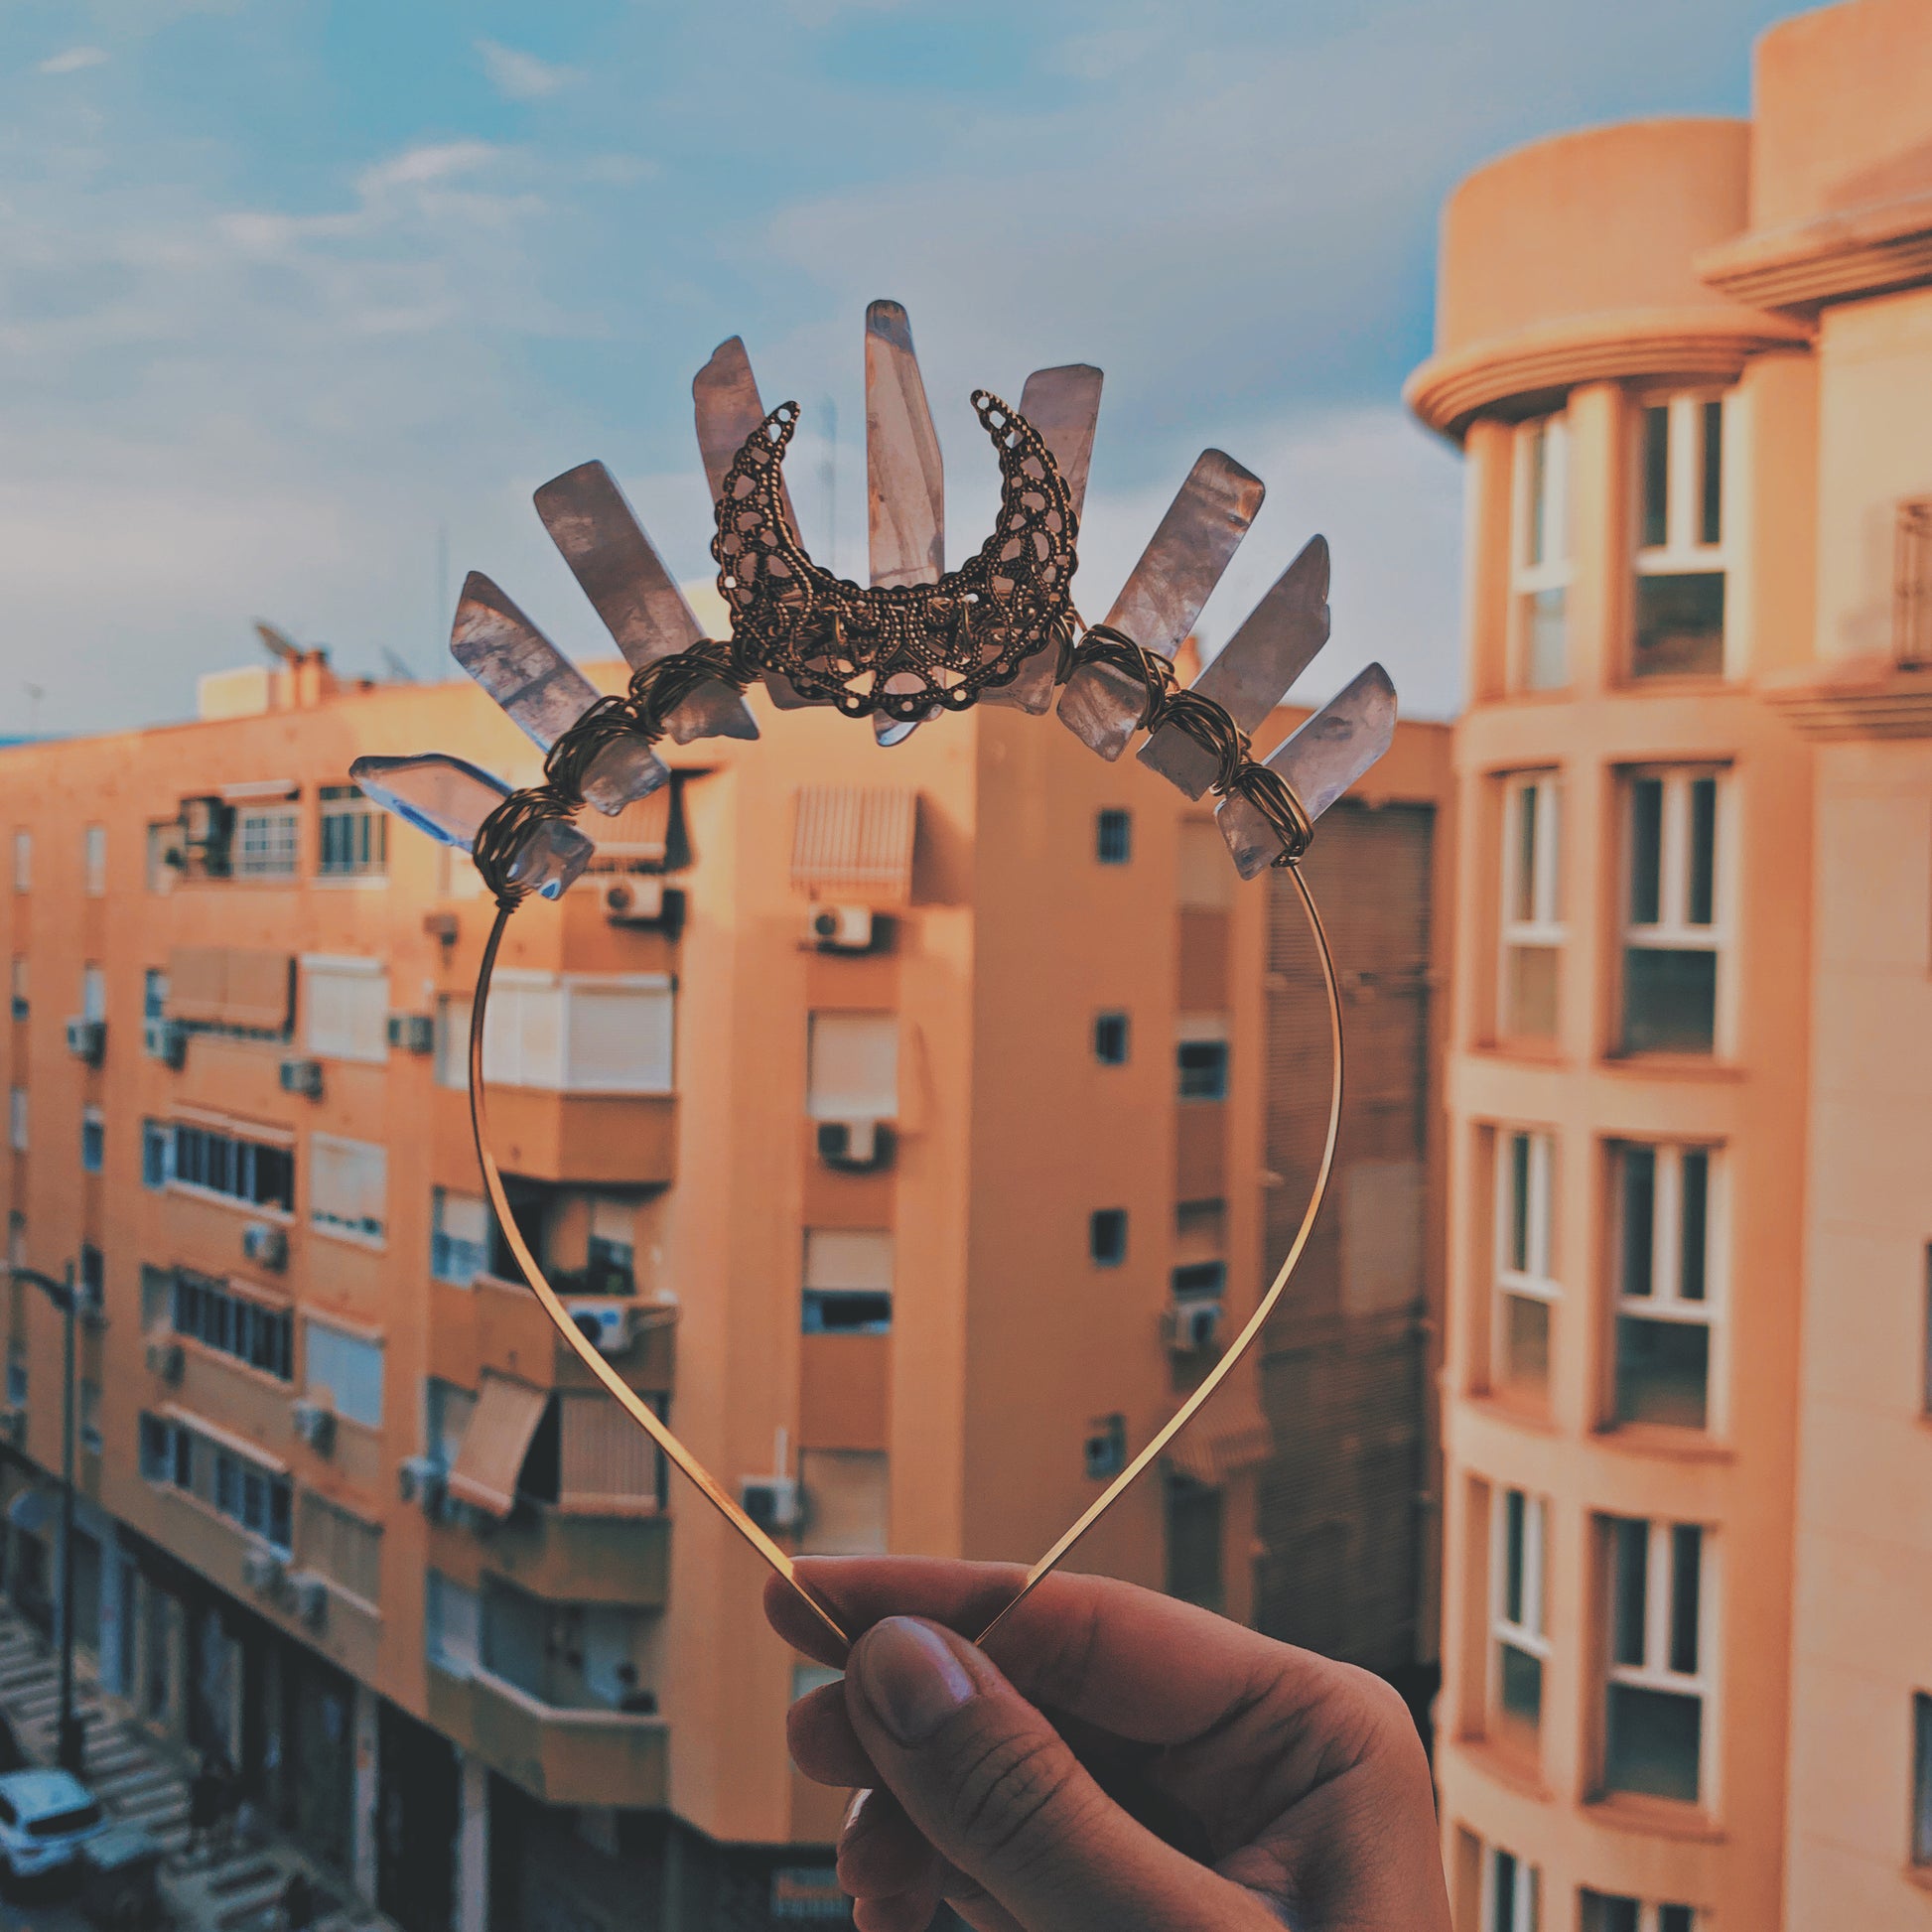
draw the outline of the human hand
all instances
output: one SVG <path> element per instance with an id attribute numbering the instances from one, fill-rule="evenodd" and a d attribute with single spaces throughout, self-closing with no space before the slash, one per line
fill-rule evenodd
<path id="1" fill-rule="evenodd" d="M 788 1743 L 801 1772 L 822 1783 L 861 1788 L 842 1830 L 837 1865 L 861 1932 L 922 1932 L 942 1895 L 980 1932 L 1449 1932 L 1430 1769 L 1407 1708 L 1384 1682 L 1127 1583 L 1059 1573 L 1042 1582 L 991 1639 L 999 1664 L 955 1632 L 982 1629 L 1014 1595 L 1025 1574 L 1016 1567 L 921 1559 L 801 1559 L 799 1578 L 858 1636 L 849 1658 L 777 1578 L 766 1585 L 765 1612 L 778 1634 L 818 1662 L 846 1665 L 846 1680 L 802 1697 L 789 1712 Z"/>

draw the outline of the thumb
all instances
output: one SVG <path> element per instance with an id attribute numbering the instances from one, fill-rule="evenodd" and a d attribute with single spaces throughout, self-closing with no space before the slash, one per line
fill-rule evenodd
<path id="1" fill-rule="evenodd" d="M 1046 1718 L 1017 1693 L 990 1660 L 965 1639 L 924 1620 L 893 1616 L 867 1630 L 851 1651 L 844 1685 L 851 1722 L 879 1774 L 935 1849 L 1032 1932 L 1133 1932 L 1135 1928 L 1227 1927 L 1253 1898 L 1154 1837 L 1105 1796 Z"/>

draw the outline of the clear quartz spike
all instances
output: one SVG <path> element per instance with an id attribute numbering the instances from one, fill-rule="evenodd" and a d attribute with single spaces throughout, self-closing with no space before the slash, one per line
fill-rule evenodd
<path id="1" fill-rule="evenodd" d="M 1260 480 L 1222 452 L 1209 449 L 1199 457 L 1104 621 L 1147 650 L 1171 659 L 1191 627 L 1259 510 L 1265 491 Z M 1059 700 L 1058 717 L 1091 749 L 1109 760 L 1117 759 L 1130 742 L 1145 706 L 1140 682 L 1101 664 L 1086 664 L 1070 677 Z"/>
<path id="2" fill-rule="evenodd" d="M 1317 534 L 1302 550 L 1223 648 L 1194 681 L 1192 689 L 1222 706 L 1244 733 L 1258 727 L 1321 649 L 1329 637 L 1329 556 L 1325 539 Z M 1140 750 L 1139 759 L 1196 800 L 1216 777 L 1217 762 L 1211 754 L 1176 725 L 1158 729 Z"/>
<path id="3" fill-rule="evenodd" d="M 692 383 L 697 437 L 714 511 L 721 496 L 730 464 L 766 415 L 742 339 L 736 336 L 721 344 Z M 799 709 L 816 702 L 803 696 L 787 678 L 768 670 L 763 677 L 764 688 L 775 708 Z M 788 490 L 780 479 L 782 509 L 794 533 L 799 528 Z"/>
<path id="4" fill-rule="evenodd" d="M 466 578 L 452 633 L 451 654 L 528 737 L 546 753 L 598 698 L 600 694 L 581 671 L 550 642 L 492 580 L 474 571 Z M 630 738 L 609 744 L 591 764 L 583 780 L 584 799 L 608 815 L 659 788 L 668 778 L 668 770 L 649 748 Z"/>
<path id="5" fill-rule="evenodd" d="M 1102 371 L 1093 365 L 1075 364 L 1037 370 L 1027 378 L 1018 411 L 1043 436 L 1065 485 L 1076 517 L 1082 512 L 1103 381 Z M 1011 683 L 985 691 L 982 702 L 1017 708 L 1040 716 L 1051 707 L 1058 664 L 1058 645 L 1050 643 L 1025 662 Z"/>
<path id="6" fill-rule="evenodd" d="M 541 521 L 625 659 L 635 669 L 703 642 L 701 625 L 605 464 L 590 461 L 540 485 L 533 498 Z M 685 744 L 704 737 L 758 738 L 758 727 L 740 694 L 715 679 L 702 685 L 667 716 L 665 723 L 674 741 Z"/>
<path id="7" fill-rule="evenodd" d="M 897 302 L 881 300 L 870 303 L 866 318 L 865 360 L 870 577 L 874 587 L 936 584 L 944 569 L 944 500 L 942 456 L 914 349 L 906 310 Z M 905 742 L 922 721 L 895 719 L 881 712 L 872 718 L 876 739 L 884 748 Z M 905 674 L 887 680 L 887 690 L 918 691 L 922 680 Z M 928 709 L 926 719 L 937 717 L 942 707 Z"/>
<path id="8" fill-rule="evenodd" d="M 469 853 L 484 820 L 511 793 L 508 784 L 472 763 L 441 753 L 406 757 L 364 756 L 352 762 L 348 776 L 375 802 L 444 845 Z M 566 821 L 544 820 L 534 828 L 511 867 L 510 881 L 554 899 L 582 874 L 596 850 L 590 840 Z"/>
<path id="9" fill-rule="evenodd" d="M 1393 684 L 1381 664 L 1373 662 L 1270 755 L 1265 763 L 1293 788 L 1313 823 L 1385 754 L 1392 742 L 1397 718 L 1397 699 Z M 1248 800 L 1233 794 L 1220 805 L 1216 818 L 1241 878 L 1252 879 L 1283 856 L 1283 843 L 1263 815 Z"/>

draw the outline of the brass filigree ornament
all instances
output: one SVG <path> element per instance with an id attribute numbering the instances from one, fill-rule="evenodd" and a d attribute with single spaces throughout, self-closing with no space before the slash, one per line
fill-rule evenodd
<path id="1" fill-rule="evenodd" d="M 1191 796 L 1210 795 L 1241 876 L 1284 866 L 1312 930 L 1323 975 L 1332 1043 L 1331 1100 L 1324 1148 L 1301 1227 L 1267 1292 L 1202 1382 L 1031 1572 L 988 1635 L 1165 1450 L 1257 1340 L 1304 1251 L 1332 1170 L 1342 1091 L 1342 1015 L 1332 958 L 1299 860 L 1321 812 L 1386 750 L 1394 729 L 1394 688 L 1374 665 L 1260 762 L 1248 737 L 1327 638 L 1327 552 L 1318 537 L 1303 551 L 1192 688 L 1178 689 L 1172 657 L 1261 502 L 1261 483 L 1217 451 L 1204 453 L 1103 623 L 1084 625 L 1071 599 L 1085 468 L 1099 396 L 1099 373 L 1080 364 L 1031 377 L 1078 474 L 1071 483 L 1048 435 L 986 389 L 972 403 L 1000 458 L 1001 513 L 991 536 L 958 571 L 941 572 L 937 452 L 902 310 L 876 303 L 868 318 L 868 421 L 884 448 L 873 446 L 874 585 L 863 588 L 815 565 L 799 538 L 783 486 L 783 459 L 799 420 L 795 402 L 764 414 L 737 341 L 723 346 L 695 386 L 700 441 L 715 489 L 717 585 L 733 618 L 730 639 L 707 639 L 603 466 L 586 464 L 536 492 L 545 524 L 633 668 L 624 693 L 601 696 L 489 580 L 473 574 L 458 609 L 452 652 L 546 753 L 543 783 L 518 790 L 448 755 L 358 759 L 350 773 L 370 795 L 443 842 L 468 849 L 498 906 L 476 979 L 469 1059 L 473 1129 L 483 1182 L 510 1252 L 565 1343 L 664 1453 L 843 1642 L 837 1612 L 802 1587 L 788 1553 L 755 1522 L 579 1329 L 511 1214 L 488 1126 L 482 1048 L 493 971 L 508 918 L 531 894 L 555 898 L 582 871 L 593 849 L 573 822 L 587 801 L 611 813 L 669 779 L 653 749 L 666 737 L 758 736 L 741 694 L 761 680 L 784 708 L 814 704 L 892 724 L 893 742 L 933 718 L 994 700 L 1044 711 L 1057 689 L 1060 720 L 1109 759 L 1145 731 L 1140 759 Z M 894 515 L 914 530 L 910 564 Z"/>

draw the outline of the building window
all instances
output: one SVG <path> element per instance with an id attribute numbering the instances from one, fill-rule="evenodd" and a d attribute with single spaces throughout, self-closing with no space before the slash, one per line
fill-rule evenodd
<path id="1" fill-rule="evenodd" d="M 1130 1048 L 1130 1022 L 1128 1014 L 1117 1012 L 1099 1014 L 1094 1021 L 1093 1049 L 1095 1060 L 1104 1065 L 1117 1066 L 1128 1063 Z"/>
<path id="2" fill-rule="evenodd" d="M 106 833 L 104 825 L 90 824 L 83 828 L 83 870 L 86 897 L 103 897 L 106 892 Z"/>
<path id="3" fill-rule="evenodd" d="M 144 970 L 143 981 L 143 1020 L 161 1020 L 166 1018 L 169 987 L 168 976 L 164 969 L 151 967 Z"/>
<path id="4" fill-rule="evenodd" d="M 79 1446 L 83 1450 L 97 1454 L 102 1450 L 103 1441 L 100 1423 L 101 1389 L 97 1381 L 84 1379 L 79 1382 L 78 1419 L 77 1431 Z"/>
<path id="5" fill-rule="evenodd" d="M 1724 913 L 1720 870 L 1725 788 L 1718 772 L 1681 769 L 1634 774 L 1626 786 L 1627 848 L 1623 968 L 1621 1049 L 1626 1052 L 1713 1053 L 1716 1045 Z"/>
<path id="6" fill-rule="evenodd" d="M 82 979 L 82 1018 L 89 1021 L 104 1021 L 106 1017 L 106 986 L 104 969 L 96 963 L 83 966 Z"/>
<path id="7" fill-rule="evenodd" d="M 1126 809 L 1110 808 L 1098 812 L 1096 823 L 1096 855 L 1098 862 L 1104 865 L 1124 865 L 1130 862 L 1132 851 L 1132 816 Z"/>
<path id="8" fill-rule="evenodd" d="M 1127 1253 L 1128 1213 L 1124 1208 L 1108 1208 L 1094 1211 L 1090 1217 L 1089 1245 L 1090 1257 L 1094 1264 L 1102 1266 L 1117 1266 L 1124 1262 Z"/>
<path id="9" fill-rule="evenodd" d="M 802 1306 L 802 1328 L 804 1333 L 879 1334 L 891 1331 L 894 1250 L 891 1231 L 807 1229 L 804 1238 Z"/>
<path id="10" fill-rule="evenodd" d="M 898 1022 L 895 1014 L 820 1012 L 809 1016 L 807 1086 L 807 1112 L 813 1120 L 893 1120 L 898 1115 L 897 1082 Z"/>
<path id="11" fill-rule="evenodd" d="M 1893 647 L 1894 659 L 1902 666 L 1921 666 L 1932 662 L 1932 496 L 1900 501 L 1895 535 L 1895 582 Z"/>
<path id="12" fill-rule="evenodd" d="M 386 873 L 387 818 L 383 812 L 354 785 L 333 785 L 321 787 L 319 823 L 319 873 L 325 877 L 368 876 Z"/>
<path id="13" fill-rule="evenodd" d="M 1726 410 L 1723 398 L 1685 395 L 1650 404 L 1639 411 L 1638 492 L 1631 674 L 1637 677 L 1686 674 L 1720 676 L 1725 668 L 1726 539 L 1724 497 L 1724 431 Z"/>
<path id="14" fill-rule="evenodd" d="M 890 1462 L 884 1450 L 804 1449 L 799 1453 L 799 1482 L 804 1512 L 797 1545 L 802 1553 L 837 1555 L 879 1555 L 888 1550 L 890 1539 Z"/>
<path id="15" fill-rule="evenodd" d="M 1165 1591 L 1169 1595 L 1222 1614 L 1225 1603 L 1225 1565 L 1224 1497 L 1222 1489 L 1170 1469 L 1162 1483 L 1165 1521 Z"/>
<path id="16" fill-rule="evenodd" d="M 1489 1853 L 1486 1875 L 1487 1902 L 1482 1921 L 1485 1932 L 1541 1932 L 1541 1868 L 1498 1847 Z"/>
<path id="17" fill-rule="evenodd" d="M 80 1164 L 83 1172 L 98 1173 L 104 1165 L 104 1117 L 99 1106 L 89 1105 L 83 1108 L 80 1129 Z"/>
<path id="18" fill-rule="evenodd" d="M 28 1096 L 26 1089 L 17 1085 L 10 1089 L 9 1129 L 10 1145 L 14 1151 L 24 1153 L 29 1149 L 29 1119 Z"/>
<path id="19" fill-rule="evenodd" d="M 298 871 L 299 815 L 294 807 L 280 806 L 239 810 L 236 827 L 234 873 L 236 877 L 262 879 L 293 879 Z"/>
<path id="20" fill-rule="evenodd" d="M 32 859 L 32 833 L 20 828 L 13 835 L 13 884 L 15 892 L 26 893 L 31 889 Z"/>
<path id="21" fill-rule="evenodd" d="M 1089 1480 L 1110 1480 L 1120 1473 L 1127 1461 L 1126 1418 L 1116 1413 L 1094 1419 L 1083 1442 L 1083 1468 Z"/>
<path id="22" fill-rule="evenodd" d="M 1515 602 L 1515 682 L 1525 689 L 1555 689 L 1567 685 L 1567 594 L 1572 572 L 1569 521 L 1569 440 L 1567 418 L 1560 414 L 1520 426 L 1516 434 L 1517 534 L 1513 578 Z"/>
<path id="23" fill-rule="evenodd" d="M 1699 1800 L 1703 1718 L 1707 1688 L 1702 1627 L 1708 1539 L 1700 1526 L 1611 1517 L 1607 1522 L 1610 1653 L 1607 1677 L 1603 1783 L 1607 1790 L 1638 1793 L 1695 1804 Z"/>
<path id="24" fill-rule="evenodd" d="M 1553 1040 L 1558 1032 L 1561 949 L 1565 939 L 1561 896 L 1561 785 L 1555 774 L 1543 773 L 1512 780 L 1507 787 L 1504 817 L 1501 1031 L 1504 1037 Z"/>
<path id="25" fill-rule="evenodd" d="M 301 1500 L 301 1563 L 306 1570 L 316 1572 L 371 1608 L 379 1603 L 382 1528 L 379 1522 L 369 1521 L 312 1491 L 305 1491 Z"/>
<path id="26" fill-rule="evenodd" d="M 140 1267 L 141 1326 L 144 1334 L 160 1333 L 172 1328 L 177 1276 L 173 1270 L 142 1263 Z"/>
<path id="27" fill-rule="evenodd" d="M 28 1020 L 30 1011 L 28 988 L 29 984 L 29 964 L 26 955 L 15 955 L 11 961 L 10 989 L 11 993 L 11 1017 L 16 1021 Z"/>
<path id="28" fill-rule="evenodd" d="M 309 1052 L 319 1057 L 379 1063 L 387 1059 L 388 975 L 379 960 L 306 955 L 301 960 L 305 1042 Z"/>
<path id="29" fill-rule="evenodd" d="M 425 1609 L 425 1651 L 427 1659 L 447 1674 L 466 1679 L 482 1666 L 482 1604 L 479 1592 L 433 1569 L 426 1573 Z"/>
<path id="30" fill-rule="evenodd" d="M 79 1248 L 79 1261 L 77 1283 L 77 1306 L 79 1310 L 98 1313 L 104 1309 L 104 1255 L 100 1248 L 90 1243 L 82 1243 Z"/>
<path id="31" fill-rule="evenodd" d="M 293 1211 L 294 1160 L 292 1147 L 255 1142 L 222 1130 L 184 1121 L 173 1122 L 174 1150 L 173 1172 L 174 1181 L 257 1207 L 272 1207 L 287 1213 Z"/>
<path id="32" fill-rule="evenodd" d="M 384 1350 L 381 1341 L 360 1336 L 309 1316 L 304 1323 L 304 1391 L 307 1396 L 330 1407 L 338 1417 L 373 1430 L 382 1426 Z"/>
<path id="33" fill-rule="evenodd" d="M 24 1408 L 29 1396 L 29 1369 L 24 1345 L 16 1340 L 9 1343 L 6 1367 L 6 1398 L 9 1405 L 16 1409 Z"/>
<path id="34" fill-rule="evenodd" d="M 1932 1244 L 1928 1244 L 1924 1257 L 1924 1297 L 1925 1324 L 1923 1334 L 1921 1405 L 1922 1414 L 1932 1418 Z"/>
<path id="35" fill-rule="evenodd" d="M 1553 1277 L 1553 1209 L 1555 1142 L 1548 1133 L 1511 1129 L 1498 1134 L 1496 1232 L 1496 1296 L 1491 1369 L 1496 1389 L 1543 1407 L 1548 1400 L 1553 1311 L 1561 1290 Z"/>
<path id="36" fill-rule="evenodd" d="M 1227 1267 L 1223 1259 L 1180 1264 L 1171 1272 L 1171 1292 L 1175 1301 L 1186 1302 L 1204 1300 L 1219 1301 L 1226 1292 Z"/>
<path id="37" fill-rule="evenodd" d="M 10 1268 L 26 1266 L 26 1216 L 16 1208 L 8 1213 L 7 1240 L 5 1259 Z"/>
<path id="38" fill-rule="evenodd" d="M 174 1135 L 169 1124 L 146 1118 L 142 1124 L 142 1185 L 153 1190 L 164 1189 L 173 1175 Z"/>
<path id="39" fill-rule="evenodd" d="M 584 1293 L 607 1296 L 629 1296 L 635 1293 L 635 1202 L 626 1197 L 594 1196 L 590 1203 L 590 1224 L 587 1237 Z"/>
<path id="40" fill-rule="evenodd" d="M 174 1332 L 284 1382 L 292 1381 L 292 1315 L 288 1308 L 255 1301 L 237 1294 L 228 1285 L 180 1268 L 173 1273 L 171 1322 Z"/>
<path id="41" fill-rule="evenodd" d="M 1504 1489 L 1494 1528 L 1492 1623 L 1494 1669 L 1493 1702 L 1501 1724 L 1534 1732 L 1540 1725 L 1545 1664 L 1549 1655 L 1544 1612 L 1544 1589 L 1547 1511 L 1545 1501 L 1516 1488 Z"/>
<path id="42" fill-rule="evenodd" d="M 484 1046 L 484 1074 L 489 1084 L 519 1086 L 560 1093 L 664 1094 L 672 1093 L 675 997 L 671 981 L 664 975 L 568 976 L 500 974 L 490 997 Z M 446 998 L 439 1003 L 437 1080 L 447 1088 L 467 1088 L 472 1003 L 466 998 Z"/>
<path id="43" fill-rule="evenodd" d="M 446 1473 L 455 1464 L 466 1430 L 477 1405 L 476 1395 L 453 1384 L 434 1378 L 425 1380 L 425 1451 L 429 1460 Z"/>
<path id="44" fill-rule="evenodd" d="M 1633 1898 L 1601 1894 L 1586 1889 L 1581 1893 L 1582 1911 L 1582 1932 L 1696 1932 L 1696 1914 L 1691 1906 L 1680 1904 L 1650 1904 Z"/>
<path id="45" fill-rule="evenodd" d="M 1229 1052 L 1225 1021 L 1217 1019 L 1183 1019 L 1179 1023 L 1179 1036 L 1176 1047 L 1176 1096 L 1183 1101 L 1223 1101 L 1227 1096 Z"/>
<path id="46" fill-rule="evenodd" d="M 1912 1863 L 1919 1866 L 1932 1866 L 1932 1697 L 1924 1693 L 1913 1693 L 1913 1807 L 1911 1853 Z"/>
<path id="47" fill-rule="evenodd" d="M 292 1553 L 292 1488 L 287 1476 L 232 1449 L 180 1420 L 143 1413 L 139 1421 L 140 1468 L 147 1481 L 184 1492 L 287 1557 Z"/>
<path id="48" fill-rule="evenodd" d="M 1613 1146 L 1617 1301 L 1614 1414 L 1618 1422 L 1649 1422 L 1701 1430 L 1708 1426 L 1714 1284 L 1712 1260 L 1717 1165 L 1711 1148 L 1620 1144 Z"/>
<path id="49" fill-rule="evenodd" d="M 491 1211 L 485 1199 L 438 1188 L 433 1193 L 431 1273 L 434 1280 L 468 1289 L 479 1275 L 489 1272 Z"/>
<path id="50" fill-rule="evenodd" d="M 310 1221 L 319 1230 L 380 1242 L 386 1223 L 386 1149 L 381 1145 L 318 1133 L 310 1136 Z"/>

